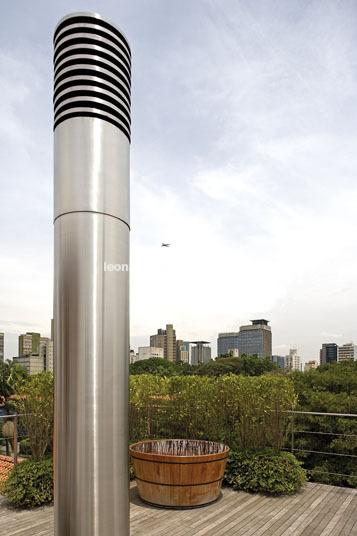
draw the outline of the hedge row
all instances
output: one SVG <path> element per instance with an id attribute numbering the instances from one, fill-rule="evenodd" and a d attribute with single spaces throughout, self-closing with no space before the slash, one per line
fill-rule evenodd
<path id="1" fill-rule="evenodd" d="M 202 439 L 225 442 L 231 447 L 246 448 L 257 448 L 272 447 L 278 451 L 284 446 L 290 421 L 289 411 L 296 405 L 296 398 L 292 383 L 288 378 L 278 375 L 270 375 L 255 377 L 248 377 L 233 375 L 227 375 L 215 378 L 188 376 L 176 376 L 168 378 L 143 374 L 130 377 L 130 405 L 131 441 L 157 437 L 188 438 Z"/>

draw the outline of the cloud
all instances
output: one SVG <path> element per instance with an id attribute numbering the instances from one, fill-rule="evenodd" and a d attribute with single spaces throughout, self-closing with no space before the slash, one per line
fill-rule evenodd
<path id="1" fill-rule="evenodd" d="M 357 158 L 355 148 L 357 100 L 355 5 L 348 0 L 342 5 L 329 0 L 310 2 L 269 0 L 265 2 L 218 1 L 169 3 L 159 0 L 149 4 L 135 1 L 118 4 L 109 0 L 106 15 L 119 22 L 131 41 L 133 52 L 132 233 L 131 285 L 132 291 L 132 340 L 141 341 L 171 320 L 176 325 L 179 337 L 214 340 L 219 331 L 234 330 L 256 315 L 271 319 L 274 348 L 285 347 L 287 341 L 296 341 L 300 356 L 314 357 L 326 335 L 341 332 L 341 341 L 353 338 L 357 294 L 356 285 L 355 222 Z M 60 16 L 60 11 L 72 9 L 69 0 L 58 6 L 40 0 L 32 25 L 28 25 L 29 4 L 22 0 L 17 6 L 6 5 L 1 22 L 4 44 L 0 57 L 0 85 L 1 95 L 0 155 L 2 162 L 2 206 L 0 224 L 3 232 L 0 250 L 3 261 L 0 272 L 2 302 L 0 318 L 16 321 L 20 330 L 31 324 L 45 332 L 50 321 L 52 296 L 52 86 L 50 28 Z M 160 248 L 162 240 L 174 244 L 167 251 Z"/>

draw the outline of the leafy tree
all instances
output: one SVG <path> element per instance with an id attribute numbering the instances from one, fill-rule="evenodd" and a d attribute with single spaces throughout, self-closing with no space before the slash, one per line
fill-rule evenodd
<path id="1" fill-rule="evenodd" d="M 357 455 L 357 419 L 346 417 L 320 416 L 299 414 L 295 416 L 295 441 L 296 455 L 304 462 L 304 466 L 311 471 L 312 478 L 316 481 L 338 485 L 357 487 L 357 472 L 355 460 Z M 326 413 L 338 413 L 357 414 L 357 362 L 351 361 L 331 363 L 305 373 L 296 371 L 290 375 L 298 395 L 298 410 Z M 332 453 L 332 455 L 319 454 L 322 452 Z M 344 476 L 329 473 L 339 473 Z M 346 457 L 339 455 L 346 453 Z"/>
<path id="2" fill-rule="evenodd" d="M 22 415 L 21 422 L 25 429 L 28 435 L 33 458 L 39 461 L 44 455 L 47 448 L 52 448 L 53 438 L 54 414 L 54 387 L 53 374 L 50 372 L 44 372 L 32 376 L 18 388 L 18 397 L 16 401 L 16 408 L 18 413 Z"/>
<path id="3" fill-rule="evenodd" d="M 240 357 L 223 356 L 215 360 L 203 365 L 199 365 L 194 373 L 202 376 L 206 375 L 211 376 L 218 376 L 222 374 L 242 374 L 246 376 L 259 376 L 268 372 L 279 371 L 279 367 L 268 358 L 260 359 L 256 355 L 250 356 L 244 354 Z"/>
<path id="4" fill-rule="evenodd" d="M 278 365 L 272 361 L 268 356 L 263 359 L 258 358 L 256 355 L 250 356 L 244 354 L 242 355 L 243 367 L 243 374 L 246 376 L 259 376 L 266 373 L 279 370 Z"/>
<path id="5" fill-rule="evenodd" d="M 186 363 L 178 362 L 172 362 L 162 358 L 152 358 L 144 360 L 137 361 L 134 363 L 130 364 L 129 369 L 130 374 L 134 375 L 137 374 L 153 374 L 158 375 L 164 377 L 169 377 L 175 375 L 186 375 L 190 374 L 194 371 L 195 367 L 190 365 Z"/>
<path id="6" fill-rule="evenodd" d="M 11 396 L 15 394 L 17 390 L 29 377 L 28 373 L 26 368 L 21 365 L 15 363 L 11 360 L 7 360 L 4 362 L 0 363 L 0 397 L 5 403 L 5 409 L 8 413 L 11 408 L 11 405 L 9 401 Z"/>
<path id="7" fill-rule="evenodd" d="M 219 376 L 225 374 L 235 373 L 236 374 L 238 373 L 237 369 L 233 364 L 225 362 L 221 359 L 220 360 L 212 361 L 206 364 L 200 365 L 202 366 L 197 367 L 195 374 L 201 376 Z"/>

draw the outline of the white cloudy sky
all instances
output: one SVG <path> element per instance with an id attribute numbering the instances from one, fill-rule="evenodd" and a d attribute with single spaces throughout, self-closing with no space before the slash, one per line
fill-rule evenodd
<path id="1" fill-rule="evenodd" d="M 70 0 L 2 0 L 0 26 L 0 233 L 0 331 L 6 332 L 6 358 L 17 354 L 17 335 L 29 329 L 49 334 L 52 305 L 53 236 L 52 221 L 52 32 L 59 18 L 72 11 L 96 11 L 113 20 L 125 31 L 133 51 L 133 92 L 131 282 L 131 346 L 147 344 L 149 334 L 172 321 L 181 339 L 206 339 L 215 343 L 218 331 L 232 331 L 256 316 L 271 320 L 274 353 L 285 354 L 290 346 L 296 346 L 304 360 L 317 358 L 321 342 L 357 342 L 357 253 L 356 248 L 357 200 L 357 3 L 353 0 Z M 159 248 L 162 241 L 172 242 L 171 249 Z"/>

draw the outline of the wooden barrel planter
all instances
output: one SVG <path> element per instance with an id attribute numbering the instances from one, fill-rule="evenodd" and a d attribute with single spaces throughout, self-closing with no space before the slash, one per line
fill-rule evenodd
<path id="1" fill-rule="evenodd" d="M 228 446 L 215 442 L 196 440 L 169 439 L 139 442 L 130 446 L 130 452 L 134 468 L 139 496 L 145 502 L 162 507 L 189 508 L 203 506 L 215 501 L 219 495 L 228 454 L 230 450 Z"/>

